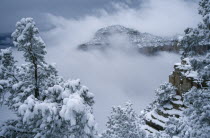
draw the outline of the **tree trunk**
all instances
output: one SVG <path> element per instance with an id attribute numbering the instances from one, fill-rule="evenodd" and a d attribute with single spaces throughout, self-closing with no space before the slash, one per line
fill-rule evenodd
<path id="1" fill-rule="evenodd" d="M 35 98 L 38 98 L 39 97 L 39 93 L 38 80 L 38 72 L 37 65 L 34 61 L 34 70 L 35 84 Z"/>

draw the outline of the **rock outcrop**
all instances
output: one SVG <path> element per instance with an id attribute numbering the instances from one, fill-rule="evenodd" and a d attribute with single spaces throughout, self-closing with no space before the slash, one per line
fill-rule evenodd
<path id="1" fill-rule="evenodd" d="M 143 126 L 143 129 L 150 133 L 154 133 L 165 129 L 165 123 L 168 121 L 169 117 L 174 116 L 178 118 L 182 115 L 183 110 L 186 108 L 183 103 L 183 101 L 182 94 L 186 92 L 192 88 L 193 87 L 202 88 L 206 86 L 206 82 L 202 82 L 196 77 L 198 76 L 197 72 L 193 71 L 188 58 L 184 59 L 182 59 L 181 63 L 178 63 L 174 65 L 174 70 L 170 76 L 169 77 L 169 81 L 175 88 L 176 86 L 176 95 L 174 96 L 170 102 L 161 107 L 157 107 L 153 109 L 145 115 L 145 126 Z"/>
<path id="2" fill-rule="evenodd" d="M 155 133 L 155 132 L 164 130 L 165 126 L 165 123 L 168 121 L 169 117 L 176 116 L 174 117 L 178 117 L 177 118 L 181 116 L 184 109 L 185 108 L 183 103 L 182 98 L 180 95 L 177 95 L 173 97 L 172 101 L 169 101 L 171 102 L 166 104 L 162 107 L 156 108 L 147 113 L 145 117 L 145 124 L 147 124 L 143 126 L 143 129 L 150 133 Z"/>
<path id="3" fill-rule="evenodd" d="M 77 47 L 81 50 L 87 50 L 96 49 L 103 50 L 109 48 L 111 48 L 116 41 L 125 41 L 126 43 L 127 44 L 122 43 L 121 45 L 120 43 L 120 48 L 127 47 L 129 44 L 130 48 L 134 48 L 138 50 L 141 53 L 149 55 L 162 51 L 174 52 L 178 53 L 180 48 L 177 44 L 178 42 L 178 38 L 170 38 L 162 37 L 154 35 L 147 33 L 142 33 L 136 30 L 119 25 L 112 25 L 114 26 L 110 26 L 103 28 L 99 29 L 95 34 L 93 38 L 88 42 L 80 45 Z"/>
<path id="4" fill-rule="evenodd" d="M 193 87 L 199 88 L 203 88 L 207 86 L 206 82 L 204 81 L 199 80 L 197 77 L 198 76 L 196 71 L 193 71 L 188 58 L 184 59 L 182 59 L 181 63 L 182 64 L 178 63 L 174 65 L 174 69 L 173 73 L 169 76 L 169 82 L 174 85 L 177 89 L 177 94 L 180 95 L 181 95 L 186 92 Z"/>
<path id="5" fill-rule="evenodd" d="M 171 44 L 171 45 L 156 46 L 151 46 L 143 47 L 139 48 L 139 49 L 138 51 L 143 54 L 150 55 L 154 55 L 159 52 L 164 52 L 162 51 L 168 52 L 179 53 L 180 49 L 180 48 L 177 43 L 179 42 L 175 41 L 172 43 Z"/>

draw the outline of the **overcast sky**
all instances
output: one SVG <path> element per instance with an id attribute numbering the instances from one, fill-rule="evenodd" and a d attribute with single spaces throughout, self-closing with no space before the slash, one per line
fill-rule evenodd
<path id="1" fill-rule="evenodd" d="M 47 25 L 44 23 L 46 23 L 45 19 L 44 14 L 49 13 L 57 16 L 61 16 L 67 18 L 78 18 L 83 16 L 88 15 L 94 14 L 95 11 L 99 9 L 105 9 L 110 12 L 114 11 L 113 10 L 110 5 L 113 2 L 121 3 L 125 3 L 131 6 L 131 7 L 135 7 L 136 3 L 139 3 L 140 0 L 1 0 L 0 5 L 0 17 L 1 21 L 0 24 L 0 33 L 9 32 L 13 31 L 14 29 L 14 25 L 20 18 L 25 17 L 33 17 L 36 21 L 40 28 L 41 29 L 46 29 Z"/>
<path id="2" fill-rule="evenodd" d="M 15 27 L 15 23 L 23 17 L 33 17 L 38 25 L 38 26 L 42 31 L 49 28 L 50 26 L 47 20 L 45 15 L 47 14 L 51 14 L 57 16 L 61 16 L 65 18 L 81 18 L 88 15 L 95 15 L 99 9 L 101 11 L 102 9 L 109 13 L 115 12 L 117 8 L 113 6 L 113 3 L 122 4 L 127 4 L 125 5 L 132 9 L 136 8 L 140 9 L 142 5 L 145 6 L 147 5 L 141 3 L 150 3 L 150 2 L 154 3 L 154 0 L 1 0 L 0 5 L 0 20 L 1 18 L 0 27 L 0 33 L 11 32 L 13 31 Z M 191 3 L 192 3 L 197 0 L 176 0 L 179 1 L 183 1 L 183 3 L 187 1 Z M 172 3 L 173 3 L 174 0 L 168 0 Z M 193 6 L 190 7 L 194 8 Z M 164 9 L 164 4 L 163 7 Z"/>

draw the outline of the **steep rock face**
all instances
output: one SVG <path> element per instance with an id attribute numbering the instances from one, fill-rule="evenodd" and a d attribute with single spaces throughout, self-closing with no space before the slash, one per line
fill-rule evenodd
<path id="1" fill-rule="evenodd" d="M 165 129 L 165 123 L 170 119 L 168 118 L 174 116 L 178 118 L 181 116 L 184 109 L 185 108 L 183 103 L 182 98 L 180 95 L 175 95 L 171 101 L 163 106 L 163 107 L 154 108 L 154 109 L 147 113 L 144 120 L 145 120 L 145 126 L 144 124 L 143 129 L 150 133 L 154 133 L 158 131 L 161 131 Z"/>
<path id="2" fill-rule="evenodd" d="M 131 48 L 137 48 L 139 52 L 147 54 L 150 54 L 155 53 L 159 51 L 163 51 L 178 52 L 179 50 L 179 46 L 177 46 L 178 39 L 174 38 L 166 38 L 158 36 L 153 35 L 148 33 L 142 33 L 136 30 L 124 27 L 125 26 L 117 25 L 112 25 L 114 26 L 110 26 L 103 28 L 99 29 L 95 34 L 93 38 L 93 39 L 86 43 L 79 45 L 79 49 L 85 50 L 96 49 L 105 49 L 113 46 L 112 45 L 113 41 L 118 41 L 120 40 L 114 39 L 117 34 L 118 38 L 122 37 L 120 41 L 124 41 L 127 41 L 131 46 Z M 123 48 L 123 46 L 125 44 L 121 44 Z"/>
<path id="3" fill-rule="evenodd" d="M 183 102 L 182 94 L 185 92 L 186 92 L 194 86 L 198 88 L 202 87 L 200 82 L 197 79 L 197 72 L 192 71 L 192 68 L 190 64 L 188 59 L 183 59 L 181 62 L 174 65 L 174 69 L 173 73 L 169 76 L 169 81 L 175 88 L 176 86 L 176 95 L 173 96 L 172 100 L 161 107 L 156 107 L 149 112 L 145 115 L 145 126 L 143 126 L 143 129 L 150 133 L 154 133 L 158 131 L 161 131 L 165 129 L 165 123 L 168 121 L 169 117 L 175 116 L 175 117 L 179 118 L 182 114 L 183 110 L 186 108 Z"/>
<path id="4" fill-rule="evenodd" d="M 193 71 L 188 59 L 186 58 L 187 59 L 182 59 L 181 65 L 180 63 L 174 65 L 174 69 L 173 73 L 169 76 L 169 82 L 173 84 L 177 89 L 177 94 L 180 95 L 181 95 L 186 92 L 194 86 L 194 87 L 199 88 L 205 87 L 205 82 L 201 82 L 197 77 L 197 72 Z"/>
<path id="5" fill-rule="evenodd" d="M 165 129 L 165 123 L 168 121 L 169 117 L 174 116 L 178 118 L 182 115 L 183 111 L 187 108 L 184 104 L 182 94 L 183 94 L 188 91 L 193 87 L 195 87 L 199 89 L 205 89 L 209 80 L 207 80 L 201 79 L 199 73 L 193 69 L 192 64 L 192 63 L 189 58 L 184 58 L 186 59 L 182 59 L 181 63 L 178 63 L 174 65 L 174 70 L 170 76 L 169 77 L 169 81 L 176 89 L 176 95 L 173 96 L 171 100 L 162 106 L 156 106 L 150 111 L 145 115 L 145 125 L 142 127 L 149 133 L 155 133 L 159 131 L 161 131 Z"/>
<path id="6" fill-rule="evenodd" d="M 151 55 L 156 53 L 162 51 L 170 52 L 179 53 L 180 49 L 180 47 L 176 44 L 179 42 L 173 41 L 175 42 L 171 43 L 171 45 L 155 46 L 157 47 L 151 46 L 150 46 L 139 48 L 138 52 L 139 50 L 139 52 L 147 55 Z"/>

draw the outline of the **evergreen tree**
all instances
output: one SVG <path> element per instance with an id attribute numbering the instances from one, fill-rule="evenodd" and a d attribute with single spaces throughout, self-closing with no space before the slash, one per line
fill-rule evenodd
<path id="1" fill-rule="evenodd" d="M 14 73 L 15 73 L 14 70 L 16 69 L 14 57 L 12 56 L 12 52 L 10 48 L 6 49 L 4 49 L 0 50 L 0 92 L 1 102 L 2 102 L 5 100 L 4 95 L 7 93 L 5 92 L 11 89 L 9 89 L 12 84 L 15 80 L 16 83 L 18 81 Z"/>
<path id="2" fill-rule="evenodd" d="M 210 90 L 209 88 L 205 90 L 193 88 L 191 90 L 184 95 L 184 102 L 187 107 L 188 107 L 184 112 L 182 117 L 178 119 L 172 117 L 168 123 L 165 132 L 171 136 L 176 136 L 184 138 L 199 138 L 197 137 L 204 138 L 209 138 L 210 134 Z"/>
<path id="3" fill-rule="evenodd" d="M 183 54 L 184 57 L 203 54 L 210 50 L 210 1 L 208 0 L 201 0 L 199 3 L 199 13 L 202 17 L 202 22 L 199 23 L 197 27 L 198 28 L 187 28 L 185 31 L 185 35 L 181 43 L 181 47 L 182 46 L 184 51 Z"/>
<path id="4" fill-rule="evenodd" d="M 45 47 L 45 43 L 43 41 L 39 35 L 38 37 L 39 32 L 37 27 L 36 27 L 35 23 L 32 18 L 24 18 L 20 20 L 22 21 L 17 22 L 16 26 L 16 30 L 12 33 L 13 42 L 16 47 L 17 47 L 19 51 L 23 51 L 24 55 L 25 61 L 30 63 L 30 68 L 32 69 L 30 72 L 32 76 L 33 85 L 34 89 L 34 94 L 36 98 L 38 98 L 40 94 L 39 89 L 40 85 L 40 81 L 38 77 L 41 75 L 37 73 L 40 71 L 38 70 L 39 66 L 41 66 L 45 63 L 44 56 L 46 53 Z"/>
<path id="5" fill-rule="evenodd" d="M 172 99 L 176 94 L 176 88 L 170 83 L 165 83 L 161 85 L 160 85 L 159 89 L 156 90 L 156 94 L 157 100 L 156 98 L 157 104 L 158 106 L 162 106 L 170 102 Z"/>
<path id="6" fill-rule="evenodd" d="M 210 135 L 210 95 L 210 57 L 209 53 L 210 47 L 210 0 L 200 0 L 199 5 L 199 13 L 202 17 L 202 22 L 198 24 L 198 27 L 194 29 L 190 28 L 185 30 L 186 33 L 181 43 L 184 49 L 183 56 L 182 58 L 186 58 L 191 62 L 189 62 L 192 70 L 187 73 L 189 74 L 193 71 L 195 80 L 202 86 L 196 88 L 194 87 L 183 95 L 184 105 L 187 107 L 180 118 L 176 118 L 174 117 L 170 118 L 166 125 L 166 130 L 162 133 L 171 137 L 176 136 L 184 138 L 208 138 Z"/>
<path id="7" fill-rule="evenodd" d="M 37 137 L 35 138 L 44 137 L 61 138 L 65 137 L 76 138 L 92 138 L 97 137 L 96 125 L 93 114 L 93 110 L 94 98 L 93 94 L 89 92 L 87 87 L 81 85 L 80 80 L 65 80 L 61 77 L 57 75 L 57 71 L 53 64 L 47 64 L 43 57 L 46 54 L 45 45 L 41 38 L 38 36 L 38 30 L 32 18 L 24 18 L 16 24 L 17 28 L 13 34 L 14 43 L 18 50 L 23 52 L 24 57 L 26 64 L 18 66 L 12 55 L 11 49 L 1 50 L 0 53 L 0 83 L 1 101 L 15 111 L 17 115 L 17 119 L 6 121 L 0 128 L 0 136 L 9 137 Z M 6 97 L 2 96 L 6 94 Z"/>
<path id="8" fill-rule="evenodd" d="M 108 119 L 106 132 L 101 136 L 104 138 L 144 138 L 146 135 L 144 131 L 140 129 L 140 123 L 137 115 L 133 109 L 131 103 L 126 103 L 126 105 L 124 108 L 120 106 L 112 108 L 111 116 Z"/>

